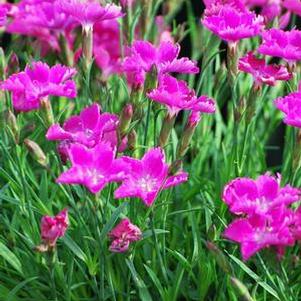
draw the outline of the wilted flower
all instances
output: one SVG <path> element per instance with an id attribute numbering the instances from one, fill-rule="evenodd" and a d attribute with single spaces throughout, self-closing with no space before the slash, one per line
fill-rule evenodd
<path id="1" fill-rule="evenodd" d="M 211 8 L 205 12 L 205 15 L 201 23 L 216 35 L 220 37 L 221 39 L 231 43 L 235 43 L 240 40 L 245 38 L 249 38 L 258 35 L 264 27 L 263 21 L 264 21 L 262 16 L 256 16 L 256 14 L 247 10 L 243 11 L 229 5 L 225 5 L 218 8 Z"/>
<path id="2" fill-rule="evenodd" d="M 126 218 L 121 221 L 108 235 L 109 237 L 112 241 L 110 247 L 110 251 L 115 252 L 121 253 L 127 251 L 131 242 L 137 241 L 141 239 L 142 235 L 141 230 L 136 226 L 131 223 L 129 219 Z"/>
<path id="3" fill-rule="evenodd" d="M 252 52 L 248 52 L 247 55 L 239 59 L 239 65 L 238 67 L 241 71 L 252 74 L 254 80 L 257 85 L 266 84 L 271 86 L 275 85 L 277 80 L 282 80 L 286 81 L 292 79 L 292 74 L 288 72 L 287 68 L 285 66 L 272 64 L 270 65 L 266 64 L 264 59 L 260 59 L 256 58 Z"/>
<path id="4" fill-rule="evenodd" d="M 50 68 L 46 63 L 40 62 L 33 62 L 31 66 L 27 66 L 23 72 L 11 75 L 8 79 L 2 82 L 0 86 L 2 90 L 7 90 L 12 92 L 12 100 L 14 108 L 19 111 L 31 111 L 39 108 L 41 104 L 41 100 L 50 96 L 64 96 L 72 98 L 76 97 L 76 83 L 71 79 L 76 73 L 75 69 L 60 65 L 56 65 Z"/>
<path id="5" fill-rule="evenodd" d="M 57 183 L 72 184 L 80 184 L 86 186 L 89 190 L 91 192 L 95 194 L 101 191 L 108 183 L 125 179 L 125 175 L 127 174 L 127 164 L 121 159 L 115 159 L 115 152 L 109 144 L 99 143 L 93 149 L 89 149 L 82 145 L 78 144 L 74 144 L 70 146 L 69 156 L 72 166 L 70 169 L 62 173 L 56 181 Z"/>
<path id="6" fill-rule="evenodd" d="M 274 246 L 278 248 L 280 247 L 291 246 L 294 244 L 295 240 L 290 230 L 290 227 L 293 222 L 292 210 L 281 207 L 273 211 L 271 215 L 268 217 L 260 215 L 253 215 L 250 217 L 243 219 L 237 219 L 228 226 L 224 233 L 225 237 L 241 244 L 241 252 L 244 260 L 248 260 L 253 255 L 262 249 L 267 247 Z"/>
<path id="7" fill-rule="evenodd" d="M 129 48 L 129 54 L 127 55 L 123 64 L 123 69 L 127 76 L 129 83 L 133 85 L 143 85 L 145 80 L 146 73 L 150 72 L 154 66 L 159 74 L 172 72 L 181 73 L 198 73 L 200 69 L 196 66 L 196 62 L 192 61 L 185 57 L 184 58 L 178 59 L 180 48 L 179 44 L 174 44 L 171 42 L 161 42 L 157 48 L 148 41 L 135 41 L 132 47 Z"/>
<path id="8" fill-rule="evenodd" d="M 256 214 L 261 214 L 266 215 L 276 208 L 286 206 L 298 201 L 300 199 L 301 191 L 288 185 L 281 187 L 280 184 L 280 178 L 276 178 L 268 174 L 266 174 L 259 177 L 255 180 L 248 178 L 237 178 L 233 180 L 225 186 L 222 197 L 224 202 L 228 205 L 231 212 L 237 214 L 245 214 L 249 215 Z"/>
<path id="9" fill-rule="evenodd" d="M 187 181 L 188 175 L 187 173 L 182 171 L 173 176 L 168 176 L 168 166 L 165 162 L 165 158 L 163 150 L 160 148 L 155 148 L 149 150 L 143 157 L 141 160 L 134 159 L 129 157 L 123 157 L 120 159 L 129 166 L 129 170 L 126 175 L 121 186 L 114 193 L 115 198 L 136 197 L 142 199 L 147 206 L 151 206 L 155 200 L 160 190 L 169 188 L 180 184 Z"/>
<path id="10" fill-rule="evenodd" d="M 262 33 L 263 42 L 258 49 L 258 52 L 265 55 L 273 56 L 282 58 L 291 63 L 301 59 L 301 31 L 297 30 L 285 31 L 278 29 L 273 28 Z"/>
<path id="11" fill-rule="evenodd" d="M 301 128 L 301 84 L 300 82 L 298 91 L 296 92 L 291 93 L 284 97 L 280 97 L 275 100 L 274 103 L 277 109 L 278 109 L 284 113 L 284 123 L 296 127 Z"/>
<path id="12" fill-rule="evenodd" d="M 186 82 L 175 78 L 171 76 L 167 75 L 162 75 L 159 79 L 159 87 L 151 91 L 147 94 L 149 98 L 155 101 L 166 105 L 171 116 L 177 115 L 179 111 L 184 110 L 190 110 L 197 111 L 203 113 L 215 113 L 215 104 L 213 100 L 206 96 L 196 97 L 195 92 L 188 87 Z"/>
<path id="13" fill-rule="evenodd" d="M 69 224 L 68 217 L 68 213 L 67 209 L 62 210 L 60 213 L 53 217 L 49 216 L 43 216 L 41 222 L 41 235 L 44 243 L 48 246 L 53 247 L 56 243 L 57 239 L 63 236 L 64 236 Z"/>
<path id="14" fill-rule="evenodd" d="M 68 151 L 73 143 L 81 144 L 89 148 L 93 148 L 100 142 L 107 142 L 113 147 L 117 146 L 118 139 L 117 135 L 118 119 L 116 115 L 108 113 L 100 113 L 100 106 L 96 103 L 86 108 L 77 116 L 73 116 L 66 120 L 62 128 L 59 124 L 52 125 L 48 130 L 46 136 L 47 140 L 61 141 L 59 148 L 61 155 L 68 156 Z"/>

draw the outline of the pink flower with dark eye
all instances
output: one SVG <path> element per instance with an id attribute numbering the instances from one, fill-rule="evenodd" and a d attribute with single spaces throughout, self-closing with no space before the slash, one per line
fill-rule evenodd
<path id="1" fill-rule="evenodd" d="M 74 144 L 70 147 L 69 156 L 72 166 L 70 169 L 62 173 L 56 181 L 57 183 L 72 184 L 80 184 L 86 186 L 89 190 L 91 192 L 95 194 L 99 192 L 109 183 L 124 180 L 127 173 L 128 168 L 126 163 L 121 159 L 115 159 L 115 152 L 109 144 L 100 143 L 93 148 L 89 149 L 82 145 L 78 144 Z"/>
<path id="2" fill-rule="evenodd" d="M 81 112 L 79 116 L 72 116 L 66 121 L 62 127 L 58 124 L 52 125 L 48 130 L 46 136 L 47 140 L 61 141 L 59 149 L 60 149 L 60 153 L 67 157 L 70 148 L 73 143 L 81 144 L 89 148 L 94 148 L 99 142 L 105 142 L 109 144 L 113 147 L 117 147 L 118 140 L 117 133 L 117 128 L 119 121 L 118 117 L 116 115 L 108 113 L 100 113 L 100 106 L 95 103 Z"/>
<path id="3" fill-rule="evenodd" d="M 215 113 L 215 104 L 213 100 L 206 96 L 202 96 L 198 98 L 195 96 L 195 92 L 188 87 L 186 82 L 175 78 L 171 76 L 167 75 L 162 75 L 159 79 L 159 87 L 149 92 L 147 95 L 149 98 L 155 101 L 166 105 L 171 116 L 178 114 L 182 110 L 190 110 L 197 111 L 203 113 Z"/>
<path id="4" fill-rule="evenodd" d="M 290 227 L 293 222 L 293 212 L 285 208 L 281 207 L 274 210 L 270 216 L 254 215 L 248 218 L 242 219 L 237 219 L 228 226 L 224 233 L 225 237 L 241 244 L 241 252 L 244 260 L 248 260 L 253 255 L 262 249 L 267 247 L 274 246 L 278 249 L 287 246 L 292 246 L 295 241 L 294 237 L 291 232 Z"/>
<path id="5" fill-rule="evenodd" d="M 141 160 L 134 159 L 129 157 L 123 157 L 120 159 L 129 166 L 129 170 L 120 187 L 114 193 L 115 198 L 136 197 L 142 199 L 146 206 L 151 206 L 162 189 L 167 189 L 173 186 L 176 186 L 188 180 L 188 173 L 181 171 L 177 174 L 173 176 L 169 176 L 168 171 L 169 167 L 165 162 L 165 156 L 163 150 L 160 148 L 155 148 L 149 150 L 143 157 Z"/>
<path id="6" fill-rule="evenodd" d="M 41 222 L 41 235 L 44 242 L 45 243 L 49 246 L 53 247 L 55 245 L 58 238 L 63 237 L 68 227 L 69 223 L 68 217 L 68 213 L 67 208 L 60 212 L 60 213 L 53 217 L 49 216 L 43 216 Z"/>
<path id="7" fill-rule="evenodd" d="M 224 189 L 222 199 L 228 205 L 231 212 L 235 214 L 246 214 L 250 216 L 254 214 L 268 215 L 276 208 L 290 205 L 291 204 L 300 200 L 301 190 L 287 185 L 281 188 L 280 183 L 280 178 L 276 178 L 268 174 L 266 174 L 259 177 L 255 180 L 248 178 L 239 178 L 235 179 L 226 185 Z"/>
<path id="8" fill-rule="evenodd" d="M 297 30 L 285 31 L 278 29 L 273 28 L 264 32 L 262 35 L 263 41 L 259 48 L 258 47 L 258 52 L 262 54 L 272 56 L 279 57 L 284 59 L 290 63 L 292 63 L 301 59 L 301 31 Z"/>
<path id="9" fill-rule="evenodd" d="M 202 21 L 202 24 L 216 35 L 220 37 L 221 39 L 231 43 L 235 43 L 242 39 L 249 38 L 258 35 L 262 30 L 264 26 L 263 20 L 263 16 L 256 16 L 256 14 L 247 10 L 243 11 L 229 5 L 225 5 L 218 8 L 211 8 L 205 11 L 205 15 Z"/>
<path id="10" fill-rule="evenodd" d="M 110 251 L 115 252 L 122 253 L 127 251 L 131 242 L 137 241 L 141 239 L 142 235 L 141 230 L 136 226 L 131 223 L 129 219 L 126 218 L 121 221 L 108 235 L 109 237 L 112 241 L 110 247 Z"/>
<path id="11" fill-rule="evenodd" d="M 283 3 L 283 5 L 285 8 L 293 13 L 297 14 L 297 15 L 301 16 L 301 4 L 300 0 L 284 0 Z"/>
<path id="12" fill-rule="evenodd" d="M 296 127 L 301 128 L 301 83 L 299 83 L 299 88 L 297 92 L 295 92 L 291 93 L 284 97 L 280 97 L 275 100 L 274 99 L 274 103 L 277 109 L 278 109 L 284 113 L 284 123 Z"/>
<path id="13" fill-rule="evenodd" d="M 118 22 L 115 20 L 107 20 L 97 23 L 95 23 L 93 29 L 93 52 L 96 64 L 100 68 L 102 72 L 102 76 L 106 79 L 110 74 L 117 73 L 121 73 L 121 58 L 120 35 L 120 30 Z"/>
<path id="14" fill-rule="evenodd" d="M 275 85 L 277 80 L 282 80 L 286 81 L 292 79 L 292 74 L 288 72 L 287 68 L 285 66 L 277 65 L 267 65 L 264 59 L 257 59 L 251 51 L 247 55 L 239 59 L 239 67 L 238 65 L 239 70 L 244 72 L 249 73 L 253 76 L 254 80 L 257 85 L 266 84 L 271 86 Z"/>
<path id="15" fill-rule="evenodd" d="M 72 98 L 76 97 L 76 84 L 71 78 L 76 74 L 76 70 L 65 66 L 57 65 L 50 67 L 45 63 L 41 62 L 33 62 L 31 66 L 27 66 L 23 72 L 17 73 L 12 75 L 6 80 L 2 82 L 0 88 L 3 90 L 7 90 L 12 92 L 12 100 L 14 108 L 19 111 L 29 111 L 37 109 L 40 107 L 41 99 L 51 96 L 63 96 Z"/>
<path id="16" fill-rule="evenodd" d="M 154 66 L 159 74 L 172 72 L 181 73 L 198 73 L 200 69 L 196 66 L 196 62 L 192 61 L 185 57 L 178 59 L 180 48 L 179 44 L 174 44 L 171 42 L 161 42 L 158 48 L 149 42 L 147 41 L 134 41 L 133 46 L 128 49 L 129 53 L 126 57 L 123 65 L 123 69 L 126 74 L 130 84 L 139 86 L 144 84 L 146 73 L 150 72 Z"/>
<path id="17" fill-rule="evenodd" d="M 105 20 L 109 20 L 118 18 L 122 16 L 121 7 L 117 6 L 113 4 L 108 4 L 104 6 L 100 5 L 99 1 L 93 0 L 84 0 L 86 1 L 78 0 L 60 0 L 60 7 L 63 12 L 72 17 L 84 27 L 92 27 L 96 22 L 100 22 Z"/>

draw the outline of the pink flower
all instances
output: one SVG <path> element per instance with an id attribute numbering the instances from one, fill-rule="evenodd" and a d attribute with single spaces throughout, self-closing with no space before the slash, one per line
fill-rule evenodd
<path id="1" fill-rule="evenodd" d="M 198 73 L 200 69 L 196 66 L 196 62 L 192 61 L 187 58 L 178 59 L 180 48 L 179 44 L 174 44 L 170 42 L 161 42 L 157 48 L 148 41 L 135 41 L 132 47 L 129 48 L 129 52 L 123 64 L 123 69 L 127 76 L 129 83 L 133 85 L 143 85 L 147 73 L 151 71 L 154 66 L 159 74 L 172 72 L 181 73 Z"/>
<path id="2" fill-rule="evenodd" d="M 60 0 L 60 6 L 63 12 L 72 17 L 84 27 L 92 27 L 96 22 L 100 22 L 106 20 L 114 19 L 118 18 L 122 16 L 121 8 L 113 4 L 107 4 L 105 7 L 101 6 L 99 2 L 95 0 L 87 0 L 83 1 L 79 0 Z"/>
<path id="3" fill-rule="evenodd" d="M 249 38 L 255 36 L 259 34 L 263 28 L 263 16 L 256 16 L 256 14 L 246 10 L 242 11 L 234 7 L 229 5 L 224 6 L 220 6 L 219 9 L 213 8 L 206 10 L 202 23 L 207 28 L 222 39 L 228 42 L 234 43 L 242 39 Z"/>
<path id="4" fill-rule="evenodd" d="M 275 100 L 274 103 L 277 109 L 278 109 L 284 113 L 284 123 L 296 127 L 301 128 L 301 83 L 299 83 L 299 88 L 298 92 L 295 92 L 291 93 L 284 97 L 280 97 Z"/>
<path id="5" fill-rule="evenodd" d="M 102 22 L 96 23 L 93 28 L 93 50 L 94 56 L 97 66 L 101 69 L 103 77 L 106 78 L 111 74 L 116 73 L 121 73 L 121 59 L 120 36 L 120 31 L 118 22 L 115 20 L 108 20 Z"/>
<path id="6" fill-rule="evenodd" d="M 8 79 L 2 82 L 0 86 L 2 90 L 7 90 L 12 92 L 12 100 L 14 108 L 19 111 L 31 111 L 39 108 L 40 106 L 41 99 L 50 96 L 64 96 L 72 98 L 76 97 L 76 84 L 71 78 L 76 74 L 76 70 L 65 66 L 57 65 L 50 67 L 45 63 L 41 62 L 33 62 L 31 66 L 27 66 L 23 72 L 11 75 Z"/>
<path id="7" fill-rule="evenodd" d="M 282 58 L 289 62 L 294 62 L 301 59 L 301 31 L 297 30 L 285 31 L 278 29 L 273 28 L 262 33 L 263 42 L 258 49 L 258 52 L 265 55 L 273 56 Z"/>
<path id="8" fill-rule="evenodd" d="M 262 83 L 273 86 L 275 85 L 277 80 L 282 80 L 286 81 L 292 79 L 292 74 L 288 72 L 287 67 L 280 65 L 267 65 L 264 59 L 260 59 L 256 58 L 252 52 L 248 52 L 247 55 L 239 59 L 239 65 L 238 67 L 241 71 L 252 74 L 254 80 L 257 85 L 261 85 Z"/>
<path id="9" fill-rule="evenodd" d="M 109 238 L 113 241 L 112 242 L 110 246 L 110 251 L 115 252 L 122 253 L 128 250 L 129 246 L 130 243 L 136 241 L 140 240 L 142 236 L 141 230 L 136 226 L 131 223 L 129 219 L 125 218 L 127 219 L 123 219 L 109 234 Z"/>
<path id="10" fill-rule="evenodd" d="M 6 19 L 8 10 L 5 6 L 0 6 L 0 26 L 4 26 L 6 24 L 7 18 Z"/>
<path id="11" fill-rule="evenodd" d="M 198 98 L 195 96 L 195 92 L 188 87 L 186 81 L 178 80 L 171 76 L 167 75 L 162 75 L 159 79 L 159 84 L 158 88 L 153 90 L 147 94 L 148 97 L 155 101 L 166 105 L 171 116 L 178 114 L 179 111 L 184 110 L 190 110 L 197 111 L 203 113 L 215 113 L 215 105 L 213 100 L 206 96 L 202 96 Z"/>
<path id="12" fill-rule="evenodd" d="M 283 6 L 290 11 L 300 16 L 301 16 L 301 4 L 300 0 L 284 0 L 283 2 Z"/>
<path id="13" fill-rule="evenodd" d="M 58 124 L 52 125 L 48 130 L 46 136 L 47 140 L 61 141 L 59 148 L 61 155 L 68 157 L 68 153 L 70 148 L 73 143 L 81 144 L 91 149 L 101 142 L 107 142 L 113 147 L 117 147 L 117 132 L 116 132 L 119 120 L 116 115 L 108 113 L 100 113 L 100 106 L 95 103 L 81 112 L 79 116 L 72 116 L 66 121 L 62 127 Z"/>
<path id="14" fill-rule="evenodd" d="M 244 260 L 248 260 L 253 255 L 262 249 L 272 246 L 276 246 L 278 249 L 289 245 L 291 246 L 294 244 L 295 240 L 290 230 L 290 227 L 293 221 L 292 211 L 284 208 L 279 208 L 274 210 L 272 215 L 268 217 L 265 216 L 255 215 L 245 219 L 237 219 L 228 226 L 224 233 L 225 237 L 241 244 L 241 252 Z"/>
<path id="15" fill-rule="evenodd" d="M 121 159 L 129 166 L 129 170 L 125 177 L 121 186 L 116 190 L 114 196 L 117 198 L 134 197 L 141 198 L 146 206 L 151 206 L 162 189 L 167 189 L 173 186 L 175 186 L 187 181 L 188 175 L 187 173 L 182 171 L 173 176 L 168 176 L 168 170 L 169 166 L 165 163 L 165 157 L 162 148 L 155 148 L 149 150 L 143 157 L 141 160 L 134 159 L 129 157 L 122 157 Z"/>
<path id="16" fill-rule="evenodd" d="M 100 143 L 93 148 L 89 149 L 82 145 L 76 144 L 71 145 L 69 153 L 69 157 L 72 164 L 71 168 L 60 175 L 56 182 L 58 183 L 71 184 L 80 184 L 86 186 L 89 190 L 91 192 L 95 194 L 101 191 L 109 182 L 120 181 L 124 179 L 127 172 L 127 166 L 122 159 L 115 159 L 115 151 L 108 144 Z"/>
<path id="17" fill-rule="evenodd" d="M 56 243 L 56 242 L 59 237 L 63 237 L 67 229 L 69 224 L 68 217 L 68 213 L 67 208 L 60 212 L 60 213 L 53 217 L 49 216 L 43 216 L 41 220 L 41 235 L 44 242 L 49 246 L 53 247 Z"/>
<path id="18" fill-rule="evenodd" d="M 273 210 L 276 208 L 286 206 L 298 201 L 300 198 L 300 190 L 287 185 L 284 187 L 280 187 L 280 180 L 268 174 L 266 174 L 259 177 L 255 180 L 248 178 L 238 178 L 233 180 L 225 186 L 222 198 L 224 202 L 228 205 L 231 212 L 235 214 L 246 214 L 250 216 L 254 214 L 268 215 Z"/>

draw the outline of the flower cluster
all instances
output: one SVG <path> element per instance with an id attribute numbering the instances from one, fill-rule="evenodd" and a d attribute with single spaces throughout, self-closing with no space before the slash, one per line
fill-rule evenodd
<path id="1" fill-rule="evenodd" d="M 268 174 L 259 177 L 255 180 L 248 178 L 239 178 L 235 179 L 226 185 L 224 189 L 222 199 L 229 206 L 229 210 L 234 214 L 240 216 L 229 225 L 225 231 L 224 236 L 241 244 L 241 252 L 244 260 L 248 259 L 257 252 L 262 249 L 272 246 L 276 247 L 279 254 L 282 254 L 284 247 L 293 245 L 300 235 L 299 228 L 300 222 L 298 212 L 294 212 L 290 207 L 290 205 L 300 200 L 300 189 L 294 188 L 289 185 L 282 187 L 280 185 L 280 178 L 276 178 Z"/>

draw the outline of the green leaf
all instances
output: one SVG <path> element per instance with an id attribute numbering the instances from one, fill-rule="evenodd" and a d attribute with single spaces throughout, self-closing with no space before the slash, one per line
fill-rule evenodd
<path id="1" fill-rule="evenodd" d="M 87 260 L 86 254 L 82 251 L 80 247 L 74 242 L 74 240 L 67 235 L 65 235 L 62 240 L 73 253 L 79 258 L 83 261 L 86 262 Z"/>
<path id="2" fill-rule="evenodd" d="M 7 248 L 1 241 L 0 244 L 0 256 L 1 256 L 17 271 L 22 275 L 23 275 L 22 267 L 21 263 L 14 253 Z"/>

